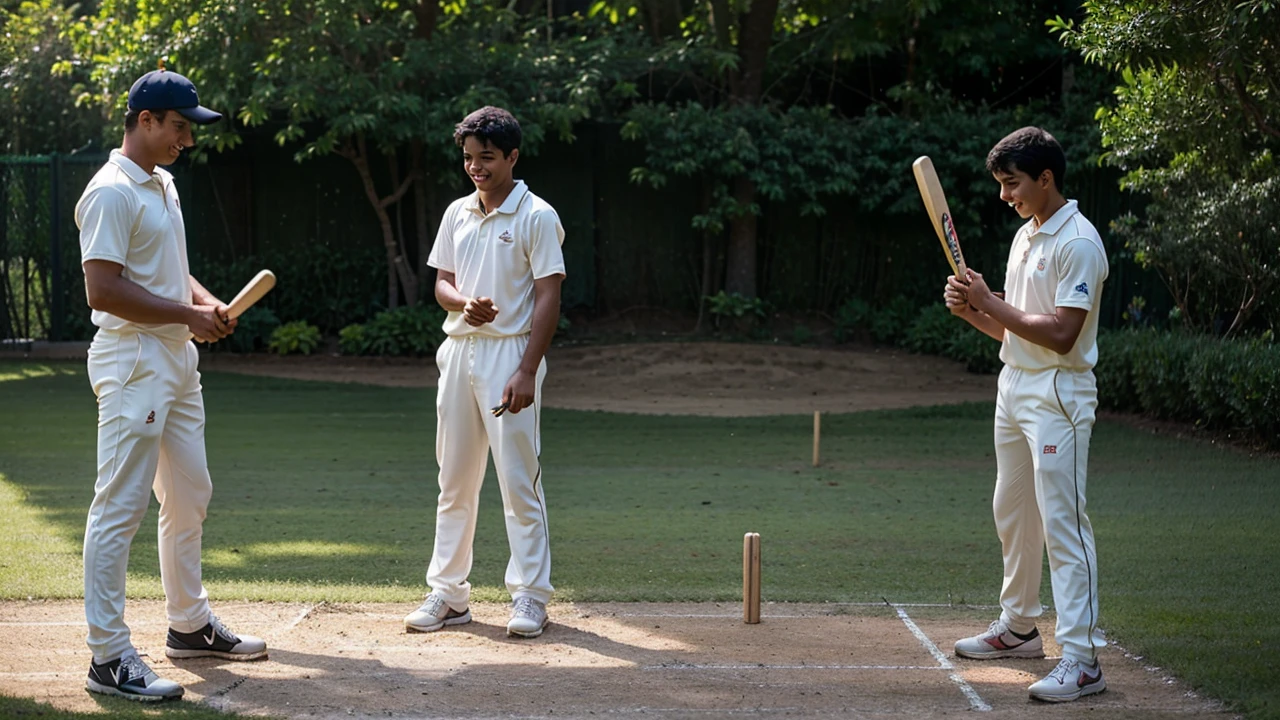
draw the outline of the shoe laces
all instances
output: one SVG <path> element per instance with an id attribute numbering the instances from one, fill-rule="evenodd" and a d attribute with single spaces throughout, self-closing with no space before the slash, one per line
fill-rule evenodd
<path id="1" fill-rule="evenodd" d="M 420 607 L 419 610 L 433 617 L 441 617 L 448 611 L 445 607 L 446 603 L 442 597 L 434 593 L 428 595 Z"/>
<path id="2" fill-rule="evenodd" d="M 136 652 L 131 652 L 122 657 L 119 666 L 125 673 L 127 679 L 131 679 L 144 678 L 151 673 L 150 669 Z"/>
<path id="3" fill-rule="evenodd" d="M 997 619 L 990 624 L 987 633 L 987 635 L 994 637 L 998 637 L 1003 635 L 1008 632 L 1008 628 L 1001 619 Z"/>
<path id="4" fill-rule="evenodd" d="M 523 597 L 515 601 L 512 613 L 513 617 L 539 618 L 542 611 L 537 601 L 529 597 Z"/>
<path id="5" fill-rule="evenodd" d="M 1061 684 L 1066 684 L 1066 675 L 1075 671 L 1078 667 L 1080 663 L 1074 659 L 1064 657 L 1048 676 L 1057 680 Z"/>
<path id="6" fill-rule="evenodd" d="M 224 625 L 222 621 L 215 615 L 210 615 L 210 624 L 217 635 L 232 643 L 239 643 L 240 641 L 237 635 Z"/>

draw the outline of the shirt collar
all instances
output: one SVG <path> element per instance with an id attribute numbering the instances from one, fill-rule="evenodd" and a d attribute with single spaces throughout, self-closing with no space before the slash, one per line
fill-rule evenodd
<path id="1" fill-rule="evenodd" d="M 497 212 L 505 214 L 514 214 L 528 191 L 527 187 L 523 180 L 516 180 L 513 188 L 502 204 L 497 208 Z M 481 205 L 478 190 L 471 197 L 467 208 L 483 217 L 485 213 Z"/>
<path id="2" fill-rule="evenodd" d="M 152 181 L 154 176 L 148 173 L 137 164 L 126 156 L 119 148 L 111 150 L 109 161 L 121 168 L 130 179 L 139 184 L 144 184 Z"/>
<path id="3" fill-rule="evenodd" d="M 1078 212 L 1078 202 L 1075 200 L 1067 200 L 1065 204 L 1057 211 L 1044 223 L 1040 227 L 1033 230 L 1031 234 L 1035 234 L 1056 235 L 1062 228 L 1068 220 Z"/>

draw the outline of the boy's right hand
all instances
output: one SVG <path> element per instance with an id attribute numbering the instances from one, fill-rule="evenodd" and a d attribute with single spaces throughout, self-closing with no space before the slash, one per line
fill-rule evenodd
<path id="1" fill-rule="evenodd" d="M 489 297 L 477 297 L 467 301 L 463 309 L 464 321 L 474 327 L 479 327 L 496 319 L 498 310 Z"/>
<path id="2" fill-rule="evenodd" d="M 190 331 L 198 342 L 211 343 L 223 338 L 232 332 L 231 328 L 218 312 L 220 306 L 206 305 L 196 305 L 191 307 L 190 319 L 187 324 Z"/>

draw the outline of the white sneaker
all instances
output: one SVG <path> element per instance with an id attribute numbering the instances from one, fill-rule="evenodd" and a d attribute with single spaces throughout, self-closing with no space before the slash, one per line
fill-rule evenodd
<path id="1" fill-rule="evenodd" d="M 136 650 L 130 649 L 126 654 L 114 660 L 101 664 L 92 661 L 86 683 L 87 689 L 93 692 L 121 697 L 136 701 L 151 702 L 181 698 L 184 693 L 183 687 L 175 682 L 160 678 L 146 663 L 142 661 Z"/>
<path id="2" fill-rule="evenodd" d="M 507 627 L 508 635 L 530 638 L 538 637 L 543 631 L 548 622 L 548 618 L 545 604 L 529 597 L 521 597 L 515 601 Z"/>
<path id="3" fill-rule="evenodd" d="M 450 607 L 441 596 L 433 592 L 428 595 L 420 607 L 406 616 L 404 620 L 405 631 L 416 632 L 430 632 L 438 630 L 447 625 L 457 625 L 469 623 L 472 618 L 468 607 L 460 612 Z"/>
<path id="4" fill-rule="evenodd" d="M 1035 628 L 1029 635 L 1019 636 L 1014 634 L 1003 621 L 998 619 L 991 624 L 986 632 L 972 637 L 961 639 L 955 643 L 954 649 L 957 656 L 978 659 L 1017 658 L 1044 658 L 1043 640 Z"/>
<path id="5" fill-rule="evenodd" d="M 1062 702 L 1073 701 L 1083 696 L 1101 693 L 1107 688 L 1099 663 L 1095 660 L 1090 666 L 1076 660 L 1064 657 L 1049 675 L 1029 687 L 1029 693 L 1032 698 L 1047 702 Z"/>

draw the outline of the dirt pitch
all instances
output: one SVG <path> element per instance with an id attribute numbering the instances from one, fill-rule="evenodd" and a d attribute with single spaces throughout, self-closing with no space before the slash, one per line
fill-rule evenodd
<path id="1" fill-rule="evenodd" d="M 504 606 L 473 605 L 474 623 L 431 634 L 405 634 L 400 622 L 409 605 L 217 603 L 217 611 L 233 627 L 267 638 L 272 652 L 264 662 L 234 663 L 213 659 L 171 661 L 163 657 L 164 611 L 159 601 L 131 601 L 128 612 L 136 643 L 162 675 L 185 684 L 188 700 L 235 712 L 303 719 L 366 717 L 434 718 L 725 717 L 943 717 L 1132 719 L 1230 717 L 1215 703 L 1198 697 L 1167 675 L 1112 646 L 1101 654 L 1109 690 L 1076 703 L 1045 705 L 1028 700 L 1025 687 L 1055 666 L 1051 615 L 1040 622 L 1050 659 L 977 662 L 951 657 L 953 640 L 984 628 L 996 610 L 923 605 L 765 604 L 761 625 L 744 625 L 736 604 L 552 604 L 552 623 L 541 639 L 507 639 Z M 970 375 L 951 362 L 890 351 L 841 351 L 746 345 L 672 344 L 553 349 L 544 394 L 548 407 L 723 416 L 855 411 L 993 398 L 995 378 Z M 0 694 L 30 697 L 63 708 L 109 715 L 125 701 L 100 698 L 82 689 L 87 664 L 81 603 L 75 601 L 0 602 L 0 645 L 24 660 L 0 671 Z M 407 362 L 321 357 L 294 359 L 208 355 L 202 361 L 202 370 L 399 386 L 434 386 L 435 372 L 430 360 Z"/>

